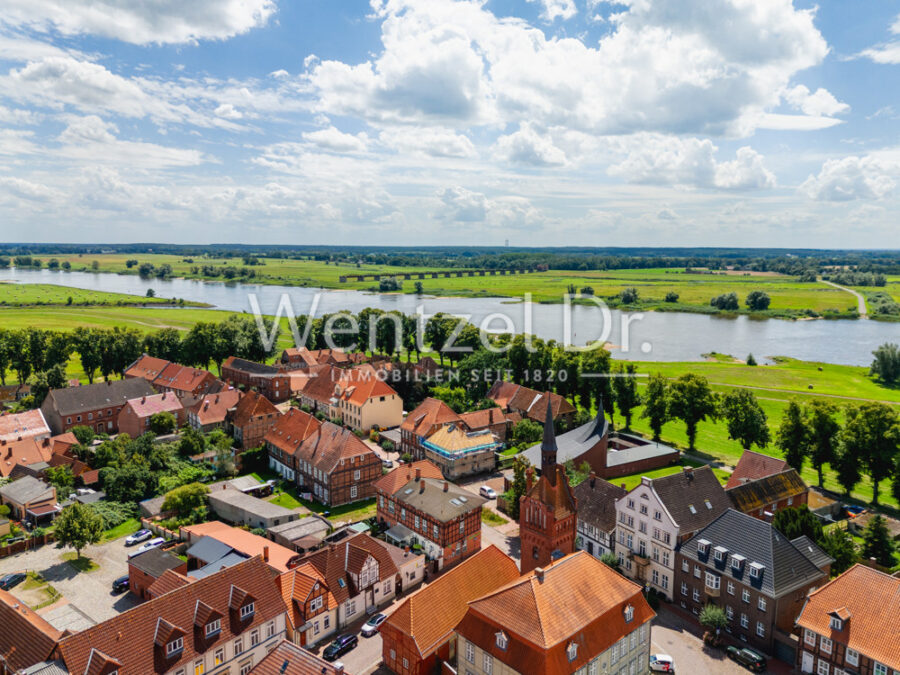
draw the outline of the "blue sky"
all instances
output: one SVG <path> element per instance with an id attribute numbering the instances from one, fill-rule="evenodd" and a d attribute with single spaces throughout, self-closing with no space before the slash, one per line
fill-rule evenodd
<path id="1" fill-rule="evenodd" d="M 0 11 L 0 238 L 7 241 L 154 241 L 184 243 L 389 244 L 651 245 L 898 247 L 900 159 L 900 1 L 678 0 L 339 0 L 153 0 L 5 0 Z"/>

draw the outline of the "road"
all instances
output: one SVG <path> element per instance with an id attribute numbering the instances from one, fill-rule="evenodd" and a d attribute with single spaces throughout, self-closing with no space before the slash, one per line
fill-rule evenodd
<path id="1" fill-rule="evenodd" d="M 858 305 L 858 312 L 861 319 L 868 319 L 866 303 L 864 296 L 860 293 L 854 290 L 827 280 L 819 279 L 824 283 L 833 287 L 851 294 L 856 297 Z"/>

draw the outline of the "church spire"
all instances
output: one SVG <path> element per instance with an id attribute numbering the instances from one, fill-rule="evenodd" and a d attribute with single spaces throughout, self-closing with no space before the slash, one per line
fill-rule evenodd
<path id="1" fill-rule="evenodd" d="M 551 484 L 555 484 L 557 458 L 557 447 L 555 435 L 551 402 L 549 393 L 547 393 L 547 409 L 543 432 L 543 436 L 541 446 L 541 473 L 549 480 Z"/>

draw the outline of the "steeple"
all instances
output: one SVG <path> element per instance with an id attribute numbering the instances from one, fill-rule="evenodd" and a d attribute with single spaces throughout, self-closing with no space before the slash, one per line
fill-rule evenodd
<path id="1" fill-rule="evenodd" d="M 550 395 L 547 392 L 547 409 L 543 432 L 543 436 L 541 446 L 541 470 L 542 476 L 546 477 L 551 484 L 555 486 L 556 475 L 557 451 Z"/>

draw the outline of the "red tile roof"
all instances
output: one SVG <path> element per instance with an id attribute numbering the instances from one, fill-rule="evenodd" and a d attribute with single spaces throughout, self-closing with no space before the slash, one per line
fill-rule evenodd
<path id="1" fill-rule="evenodd" d="M 172 363 L 169 363 L 152 383 L 157 387 L 163 387 L 177 391 L 188 392 L 202 391 L 209 387 L 216 379 L 214 375 L 207 371 Z"/>
<path id="2" fill-rule="evenodd" d="M 219 572 L 148 601 L 99 624 L 64 639 L 59 643 L 59 655 L 70 673 L 84 673 L 95 667 L 94 658 L 119 662 L 122 672 L 144 675 L 173 671 L 180 666 L 190 668 L 195 657 L 264 625 L 286 612 L 271 574 L 263 561 L 257 557 L 227 568 Z M 230 618 L 221 622 L 221 633 L 207 640 L 203 632 L 194 630 L 197 602 L 202 602 Z M 158 647 L 153 644 L 160 632 L 185 634 L 183 650 L 171 658 L 166 658 L 165 644 Z M 233 598 L 242 596 L 254 598 L 254 613 L 242 622 L 237 611 L 233 611 Z"/>
<path id="3" fill-rule="evenodd" d="M 14 673 L 39 662 L 48 659 L 62 633 L 54 628 L 47 622 L 9 592 L 0 589 L 0 656 Z"/>
<path id="4" fill-rule="evenodd" d="M 338 669 L 335 665 L 324 660 L 304 649 L 285 640 L 255 666 L 251 671 L 251 675 L 337 675 L 341 674 L 350 675 L 347 671 Z"/>
<path id="5" fill-rule="evenodd" d="M 441 468 L 429 460 L 425 459 L 398 466 L 377 480 L 374 484 L 375 489 L 386 494 L 393 495 L 415 478 L 417 470 L 422 478 L 443 479 Z"/>
<path id="6" fill-rule="evenodd" d="M 170 569 L 166 571 L 147 588 L 148 597 L 153 598 L 163 595 L 193 582 L 193 578 L 181 574 Z"/>
<path id="7" fill-rule="evenodd" d="M 487 394 L 487 398 L 494 401 L 502 408 L 512 411 L 519 411 L 525 416 L 542 424 L 546 418 L 547 398 L 550 399 L 553 419 L 576 412 L 575 407 L 563 397 L 553 392 L 538 391 L 525 386 L 503 381 L 497 381 Z"/>
<path id="8" fill-rule="evenodd" d="M 181 527 L 182 536 L 187 535 L 189 542 L 193 543 L 205 536 L 209 536 L 241 553 L 250 556 L 264 556 L 268 549 L 268 566 L 278 572 L 284 572 L 291 568 L 294 560 L 298 557 L 295 552 L 274 542 L 243 529 L 231 526 L 219 521 L 211 521 L 205 523 Z"/>
<path id="9" fill-rule="evenodd" d="M 250 423 L 253 419 L 270 415 L 280 415 L 279 409 L 264 396 L 255 391 L 248 391 L 236 404 L 234 413 L 232 413 L 232 421 L 235 426 L 243 427 Z"/>
<path id="10" fill-rule="evenodd" d="M 236 407 L 243 394 L 237 389 L 229 388 L 220 392 L 212 394 L 208 394 L 201 398 L 199 402 L 190 409 L 196 416 L 201 425 L 215 424 L 224 422 L 230 409 Z"/>
<path id="11" fill-rule="evenodd" d="M 19 413 L 0 415 L 0 440 L 9 442 L 32 437 L 49 437 L 51 433 L 40 408 Z"/>
<path id="12" fill-rule="evenodd" d="M 369 399 L 398 395 L 396 391 L 380 377 L 376 371 L 370 367 L 358 366 L 348 370 L 344 370 L 338 381 L 337 397 L 343 400 L 351 402 L 362 407 Z"/>
<path id="13" fill-rule="evenodd" d="M 576 501 L 573 490 L 570 485 L 563 465 L 556 464 L 550 469 L 556 472 L 555 479 L 555 485 L 551 483 L 549 477 L 542 474 L 527 492 L 524 497 L 536 500 L 553 507 L 557 520 L 577 512 Z"/>
<path id="14" fill-rule="evenodd" d="M 6 442 L 0 442 L 0 477 L 8 477 L 17 465 L 26 466 L 42 462 L 49 462 L 52 456 L 51 446 L 47 439 L 39 440 L 29 437 L 20 441 Z"/>
<path id="15" fill-rule="evenodd" d="M 281 592 L 283 601 L 288 609 L 288 617 L 290 625 L 295 628 L 305 623 L 303 611 L 306 602 L 315 585 L 320 584 L 327 590 L 328 586 L 324 576 L 318 571 L 316 567 L 308 563 L 303 563 L 294 569 L 279 575 L 277 583 Z M 326 609 L 333 609 L 337 607 L 337 601 L 329 590 L 326 595 Z"/>
<path id="16" fill-rule="evenodd" d="M 168 366 L 172 364 L 169 361 L 144 354 L 125 370 L 125 377 L 138 377 L 151 382 Z"/>
<path id="17" fill-rule="evenodd" d="M 436 398 L 428 397 L 412 411 L 408 413 L 400 428 L 422 437 L 427 436 L 431 431 L 435 427 L 448 422 L 455 422 L 460 420 L 460 416 L 456 413 L 444 402 Z"/>
<path id="18" fill-rule="evenodd" d="M 142 419 L 163 412 L 169 412 L 176 415 L 183 409 L 181 402 L 174 393 L 162 393 L 128 401 L 123 408 L 123 410 L 130 409 L 138 418 Z"/>
<path id="19" fill-rule="evenodd" d="M 460 418 L 465 425 L 472 431 L 477 431 L 501 424 L 506 424 L 508 420 L 507 414 L 499 407 L 493 407 L 469 412 L 461 414 Z"/>
<path id="20" fill-rule="evenodd" d="M 323 580 L 336 603 L 342 603 L 351 597 L 351 580 L 348 574 L 355 564 L 357 571 L 363 562 L 370 556 L 374 557 L 379 565 L 379 580 L 392 579 L 398 572 L 395 562 L 386 548 L 387 544 L 376 540 L 367 534 L 359 534 L 303 556 L 300 564 L 307 564 L 313 567 Z"/>
<path id="21" fill-rule="evenodd" d="M 900 669 L 900 578 L 888 575 L 858 563 L 841 575 L 809 594 L 796 623 L 799 628 L 811 630 L 895 670 Z M 830 622 L 833 613 L 847 617 L 841 631 L 831 629 Z"/>
<path id="22" fill-rule="evenodd" d="M 265 441 L 291 456 L 299 447 L 302 442 L 318 431 L 323 423 L 312 415 L 296 408 L 291 408 L 285 414 L 280 415 L 273 426 L 265 436 Z"/>
<path id="23" fill-rule="evenodd" d="M 725 486 L 726 489 L 734 487 L 744 482 L 774 475 L 790 468 L 789 464 L 784 460 L 749 450 L 745 450 L 741 456 L 734 470 L 730 476 Z"/>
<path id="24" fill-rule="evenodd" d="M 321 422 L 313 416 L 298 409 L 293 408 L 280 417 L 266 435 L 265 440 L 283 452 L 300 458 L 326 473 L 331 473 L 341 459 L 374 454 L 373 450 L 349 430 L 329 422 Z"/>

